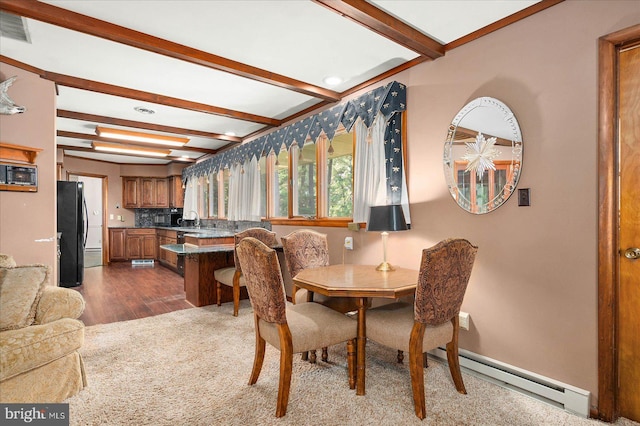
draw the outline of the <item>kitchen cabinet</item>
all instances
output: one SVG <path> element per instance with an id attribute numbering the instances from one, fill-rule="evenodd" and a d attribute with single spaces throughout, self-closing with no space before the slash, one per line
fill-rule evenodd
<path id="1" fill-rule="evenodd" d="M 170 207 L 175 208 L 184 208 L 184 190 L 182 186 L 182 180 L 181 176 L 171 176 L 169 179 L 169 203 Z"/>
<path id="2" fill-rule="evenodd" d="M 123 198 L 122 203 L 124 208 L 138 208 L 140 203 L 139 198 L 139 179 L 134 177 L 122 177 L 123 187 Z"/>
<path id="3" fill-rule="evenodd" d="M 128 228 L 117 229 L 111 228 L 109 231 L 109 261 L 126 261 L 136 259 L 157 259 L 157 243 L 156 230 L 153 228 Z"/>
<path id="4" fill-rule="evenodd" d="M 165 208 L 169 207 L 169 182 L 167 178 L 135 177 L 123 177 L 123 208 Z"/>
<path id="5" fill-rule="evenodd" d="M 159 229 L 157 232 L 158 240 L 158 259 L 160 263 L 164 266 L 168 267 L 173 270 L 178 271 L 178 256 L 176 253 L 165 250 L 161 250 L 159 246 L 164 245 L 173 244 L 177 244 L 177 231 L 166 230 Z"/>
<path id="6" fill-rule="evenodd" d="M 127 259 L 156 259 L 157 257 L 156 252 L 157 248 L 156 233 L 155 229 L 147 228 L 142 229 L 127 229 L 125 243 Z"/>
<path id="7" fill-rule="evenodd" d="M 126 260 L 125 241 L 126 229 L 109 229 L 109 261 L 122 261 Z"/>

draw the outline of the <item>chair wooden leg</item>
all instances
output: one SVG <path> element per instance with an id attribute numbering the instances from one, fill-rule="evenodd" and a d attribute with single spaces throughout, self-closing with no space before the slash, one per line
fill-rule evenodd
<path id="1" fill-rule="evenodd" d="M 398 350 L 397 353 L 397 363 L 402 364 L 404 359 L 404 354 L 402 350 Z"/>
<path id="2" fill-rule="evenodd" d="M 454 328 L 452 339 L 446 346 L 447 356 L 450 372 L 456 388 L 459 393 L 466 394 L 466 390 L 461 373 L 459 361 L 458 348 L 459 317 L 457 315 L 450 321 L 452 321 Z"/>
<path id="3" fill-rule="evenodd" d="M 288 403 L 292 373 L 292 363 L 293 359 L 292 342 L 291 334 L 287 324 L 278 324 L 278 328 L 280 340 L 280 377 L 276 413 L 276 417 L 283 417 L 286 413 Z"/>
<path id="4" fill-rule="evenodd" d="M 356 385 L 356 339 L 352 339 L 347 342 L 347 358 L 349 381 L 349 385 L 350 389 L 355 389 Z"/>
<path id="5" fill-rule="evenodd" d="M 413 393 L 414 405 L 416 416 L 423 420 L 426 416 L 426 408 L 424 382 L 424 370 L 423 365 L 424 361 L 423 350 L 423 338 L 426 325 L 415 321 L 410 338 L 409 361 L 412 389 Z"/>
<path id="6" fill-rule="evenodd" d="M 315 364 L 317 360 L 316 350 L 311 350 L 309 356 L 309 362 Z"/>
<path id="7" fill-rule="evenodd" d="M 428 356 L 426 352 L 423 355 L 423 366 L 424 368 L 428 368 Z"/>
<path id="8" fill-rule="evenodd" d="M 307 351 L 301 353 L 301 359 L 304 361 L 308 361 L 309 357 L 309 352 Z"/>
<path id="9" fill-rule="evenodd" d="M 217 281 L 216 282 L 216 298 L 217 306 L 221 306 L 221 283 Z"/>
<path id="10" fill-rule="evenodd" d="M 249 385 L 252 385 L 256 383 L 260 374 L 264 359 L 265 351 L 265 340 L 261 337 L 259 333 L 258 322 L 258 317 L 254 315 L 255 321 L 255 331 L 256 335 L 255 352 L 253 368 L 249 382 Z"/>
<path id="11" fill-rule="evenodd" d="M 239 284 L 234 283 L 233 288 L 233 316 L 238 316 L 239 309 L 240 293 L 240 289 Z"/>
<path id="12" fill-rule="evenodd" d="M 322 350 L 322 355 L 321 357 L 323 362 L 328 362 L 328 349 L 327 347 L 323 347 Z"/>

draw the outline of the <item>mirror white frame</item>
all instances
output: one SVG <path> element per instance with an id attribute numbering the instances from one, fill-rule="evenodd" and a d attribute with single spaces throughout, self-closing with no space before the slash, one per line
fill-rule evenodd
<path id="1" fill-rule="evenodd" d="M 458 205 L 469 213 L 482 214 L 490 212 L 502 205 L 514 193 L 521 173 L 523 146 L 520 128 L 514 114 L 503 102 L 490 97 L 481 97 L 473 100 L 463 107 L 453 120 L 449 128 L 444 150 L 443 160 L 445 176 L 450 193 Z"/>

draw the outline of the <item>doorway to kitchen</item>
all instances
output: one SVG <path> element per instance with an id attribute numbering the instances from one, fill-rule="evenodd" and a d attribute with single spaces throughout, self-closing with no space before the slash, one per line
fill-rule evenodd
<path id="1" fill-rule="evenodd" d="M 84 183 L 84 196 L 87 208 L 86 242 L 84 250 L 84 267 L 88 268 L 100 266 L 106 263 L 106 256 L 107 251 L 105 243 L 106 239 L 106 213 L 105 213 L 107 185 L 107 176 L 85 174 L 68 172 L 68 181 L 78 181 Z"/>

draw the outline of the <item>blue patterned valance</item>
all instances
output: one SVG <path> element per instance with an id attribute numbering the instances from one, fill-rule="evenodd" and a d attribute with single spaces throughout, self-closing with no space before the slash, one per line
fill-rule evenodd
<path id="1" fill-rule="evenodd" d="M 308 137 L 315 142 L 320 134 L 324 132 L 328 139 L 332 140 L 341 123 L 349 132 L 358 118 L 362 119 L 366 126 L 370 127 L 378 113 L 382 113 L 387 121 L 396 113 L 406 110 L 406 87 L 402 84 L 395 81 L 372 90 L 357 98 L 340 104 L 287 126 L 277 129 L 250 142 L 243 144 L 188 167 L 183 170 L 181 179 L 185 180 L 192 176 L 201 176 L 227 168 L 234 164 L 243 163 L 250 159 L 274 152 L 277 155 L 283 147 L 288 150 L 293 143 L 303 146 Z"/>

